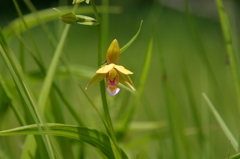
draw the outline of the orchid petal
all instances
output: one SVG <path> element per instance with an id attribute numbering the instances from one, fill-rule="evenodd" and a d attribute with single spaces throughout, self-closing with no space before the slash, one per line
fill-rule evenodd
<path id="1" fill-rule="evenodd" d="M 86 88 L 85 87 L 86 90 L 93 85 L 99 82 L 105 78 L 105 74 L 95 74 L 91 80 L 88 84 Z"/>
<path id="2" fill-rule="evenodd" d="M 115 69 L 116 69 L 120 72 L 126 75 L 128 74 L 132 74 L 134 73 L 126 69 L 122 66 L 118 65 L 115 65 Z"/>
<path id="3" fill-rule="evenodd" d="M 115 64 L 108 64 L 110 65 L 105 65 L 96 71 L 97 74 L 105 74 L 109 72 L 113 67 L 114 69 Z"/>
<path id="4" fill-rule="evenodd" d="M 133 83 L 129 76 L 121 73 L 119 71 L 119 82 L 128 88 L 134 91 L 136 90 L 134 87 Z"/>
<path id="5" fill-rule="evenodd" d="M 108 64 L 113 63 L 117 64 L 119 60 L 120 56 L 120 50 L 118 42 L 115 38 L 110 45 L 107 52 L 106 56 L 107 62 Z"/>
<path id="6" fill-rule="evenodd" d="M 110 96 L 115 96 L 120 90 L 121 89 L 115 86 L 106 86 L 106 89 Z"/>

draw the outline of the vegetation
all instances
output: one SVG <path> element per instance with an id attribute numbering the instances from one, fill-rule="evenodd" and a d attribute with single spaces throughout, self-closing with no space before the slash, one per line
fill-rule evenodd
<path id="1" fill-rule="evenodd" d="M 227 10 L 228 6 L 220 0 L 215 1 L 217 19 L 205 18 L 193 14 L 188 1 L 183 1 L 184 11 L 177 11 L 158 2 L 149 2 L 144 5 L 138 4 L 134 8 L 122 1 L 119 6 L 114 6 L 107 0 L 103 0 L 96 5 L 94 0 L 74 0 L 72 6 L 49 8 L 42 10 L 37 10 L 30 0 L 23 0 L 31 13 L 25 15 L 17 0 L 12 0 L 19 17 L 0 29 L 0 158 L 12 159 L 19 158 L 23 159 L 42 158 L 60 159 L 67 158 L 114 158 L 118 159 L 133 158 L 143 159 L 148 158 L 201 159 L 214 158 L 240 158 L 239 147 L 240 85 L 238 32 Z"/>

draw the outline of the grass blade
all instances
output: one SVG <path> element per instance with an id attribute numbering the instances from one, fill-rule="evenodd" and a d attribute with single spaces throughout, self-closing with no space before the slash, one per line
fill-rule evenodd
<path id="1" fill-rule="evenodd" d="M 33 135 L 27 135 L 27 137 L 25 139 L 24 143 L 24 147 L 21 155 L 21 159 L 32 159 L 35 155 L 37 148 L 37 144 L 35 139 Z"/>
<path id="2" fill-rule="evenodd" d="M 223 0 L 215 0 L 217 7 L 220 20 L 221 25 L 224 38 L 227 52 L 229 57 L 232 74 L 236 91 L 237 97 L 238 106 L 239 112 L 240 114 L 240 81 L 239 70 L 239 66 L 237 62 L 237 59 L 235 54 L 232 39 L 234 38 L 232 38 L 230 26 L 226 11 L 225 10 L 224 5 L 222 1 Z"/>
<path id="3" fill-rule="evenodd" d="M 40 73 L 39 71 L 32 73 L 34 74 L 29 73 L 30 76 L 35 78 L 38 77 L 42 77 L 42 75 L 46 76 L 46 71 L 47 73 L 45 66 L 41 63 L 40 62 L 34 53 L 30 48 L 27 43 L 23 39 L 17 32 L 15 32 L 20 41 L 24 44 L 25 48 L 30 54 L 38 66 L 40 70 Z M 79 125 L 84 126 L 84 122 L 82 120 L 78 115 L 71 104 L 70 103 L 66 98 L 56 83 L 56 82 L 53 81 L 53 87 L 58 94 L 60 98 L 66 106 L 67 108 L 72 114 L 75 119 L 78 123 Z M 60 74 L 67 74 L 63 71 L 61 71 L 62 70 L 66 70 L 69 69 L 67 66 L 66 69 L 64 68 L 62 69 L 60 68 Z M 65 58 L 63 58 L 62 61 L 66 66 L 67 64 L 65 63 L 67 63 Z M 81 72 L 85 75 L 87 71 L 86 70 L 84 71 L 80 71 Z M 83 70 L 86 68 L 78 68 L 78 73 L 79 71 L 79 70 Z M 77 68 L 73 68 L 74 72 L 75 70 L 76 72 Z M 90 76 L 88 73 L 86 76 Z M 53 44 L 54 42 L 51 44 Z"/>
<path id="4" fill-rule="evenodd" d="M 228 158 L 229 159 L 239 159 L 240 157 L 240 153 L 238 153 Z"/>
<path id="5" fill-rule="evenodd" d="M 18 106 L 17 106 L 15 98 L 11 91 L 11 90 L 7 84 L 6 80 L 3 78 L 1 74 L 0 75 L 0 90 L 2 86 L 3 91 L 6 93 L 7 97 L 10 101 L 10 104 L 20 124 L 20 125 L 24 126 L 22 125 L 26 125 L 26 123 L 24 119 L 19 110 Z"/>
<path id="6" fill-rule="evenodd" d="M 109 158 L 112 159 L 114 158 L 114 155 L 112 149 L 110 138 L 105 134 L 95 129 L 91 129 L 86 127 L 82 127 L 62 124 L 49 123 L 45 125 L 49 128 L 49 130 L 46 130 L 44 125 L 40 125 L 43 130 L 43 133 L 46 134 L 51 133 L 52 135 L 64 137 L 81 141 L 85 142 L 97 148 L 98 149 Z M 38 131 L 38 127 L 35 123 L 34 125 L 30 125 L 16 128 L 8 130 L 2 131 L 0 131 L 0 136 L 21 135 L 27 135 L 31 134 L 36 135 L 40 135 L 40 132 Z M 126 157 L 126 155 L 121 149 L 121 155 Z"/>
<path id="7" fill-rule="evenodd" d="M 233 147 L 236 152 L 238 151 L 238 143 L 234 136 L 232 135 L 231 131 L 230 131 L 225 123 L 217 111 L 214 106 L 209 99 L 205 93 L 202 93 L 203 98 L 204 98 L 208 105 L 215 117 L 218 123 L 227 137 L 230 141 Z"/>
<path id="8" fill-rule="evenodd" d="M 55 52 L 48 71 L 45 79 L 43 85 L 42 89 L 40 93 L 38 101 L 38 105 L 39 105 L 42 112 L 44 112 L 44 109 L 50 92 L 52 83 L 53 83 L 54 77 L 56 70 L 59 59 L 60 58 L 62 49 L 63 49 L 64 43 L 66 39 L 68 32 L 70 28 L 70 26 L 71 25 L 67 24 L 64 29 L 63 34 L 61 36 L 59 43 Z"/>
<path id="9" fill-rule="evenodd" d="M 20 96 L 22 96 L 22 98 L 26 104 L 29 111 L 34 120 L 34 121 L 38 126 L 41 122 L 42 124 L 42 120 L 37 109 L 37 105 L 34 98 L 33 97 L 24 77 L 21 71 L 21 67 L 15 57 L 13 53 L 9 50 L 7 46 L 4 46 L 4 43 L 1 43 L 5 40 L 0 29 L 0 39 L 1 37 L 0 43 L 0 52 L 10 72 L 19 91 Z M 54 156 L 52 148 L 50 143 L 48 137 L 42 134 L 41 135 L 42 129 L 39 125 L 38 128 L 45 145 L 48 152 L 49 157 L 53 159 L 54 159 Z"/>
<path id="10" fill-rule="evenodd" d="M 131 40 L 125 45 L 120 49 L 120 53 L 124 52 L 128 47 L 132 45 L 132 44 L 136 39 L 140 33 L 142 27 L 143 19 L 140 23 L 140 24 L 139 28 L 137 32 Z"/>

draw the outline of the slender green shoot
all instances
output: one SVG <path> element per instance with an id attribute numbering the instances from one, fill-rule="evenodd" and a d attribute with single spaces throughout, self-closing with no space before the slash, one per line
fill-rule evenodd
<path id="1" fill-rule="evenodd" d="M 237 141 L 231 132 L 222 118 L 219 114 L 218 112 L 208 97 L 205 93 L 202 93 L 203 98 L 204 98 L 213 114 L 215 117 L 218 123 L 229 140 L 230 140 L 231 144 L 236 152 L 238 151 L 238 143 Z"/>
<path id="2" fill-rule="evenodd" d="M 3 78 L 1 74 L 0 75 L 0 84 L 3 89 L 10 101 L 10 104 L 20 124 L 20 125 L 24 126 L 22 125 L 26 125 L 26 123 L 19 109 L 15 100 L 15 98 L 11 91 L 11 90 L 7 84 L 6 80 Z"/>
<path id="3" fill-rule="evenodd" d="M 99 131 L 95 129 L 91 129 L 86 127 L 82 127 L 71 125 L 64 124 L 48 123 L 46 125 L 50 130 L 45 129 L 45 125 L 44 125 L 40 125 L 42 129 L 44 134 L 48 134 L 50 132 L 52 135 L 57 136 L 65 137 L 67 138 L 85 142 L 95 147 L 101 151 L 107 158 L 111 159 L 116 158 L 116 157 L 112 149 L 112 142 L 110 137 L 100 131 Z M 34 125 L 23 126 L 8 130 L 0 131 L 0 136 L 24 135 L 28 135 L 31 134 L 36 135 L 40 135 L 40 132 L 38 131 L 38 127 L 35 123 Z M 119 149 L 119 152 L 124 159 L 128 158 L 127 157 L 125 153 L 124 153 L 122 149 Z"/>
<path id="4" fill-rule="evenodd" d="M 44 112 L 45 107 L 47 100 L 48 99 L 51 88 L 54 78 L 54 77 L 61 54 L 64 44 L 65 41 L 70 27 L 69 23 L 68 25 L 67 23 L 62 34 L 58 45 L 51 63 L 45 79 L 43 85 L 42 89 L 40 93 L 38 101 L 38 105 L 40 106 L 41 110 L 41 112 Z"/>
<path id="5" fill-rule="evenodd" d="M 238 153 L 234 155 L 229 157 L 228 159 L 239 159 L 240 157 L 240 153 Z"/>
<path id="6" fill-rule="evenodd" d="M 42 134 L 42 129 L 39 125 L 41 122 L 42 124 L 42 119 L 37 109 L 37 105 L 34 100 L 29 88 L 27 85 L 26 81 L 23 76 L 20 69 L 21 68 L 13 53 L 8 49 L 7 49 L 5 45 L 3 49 L 2 42 L 0 45 L 0 51 L 3 58 L 13 77 L 14 81 L 16 84 L 20 94 L 24 100 L 33 118 L 35 123 L 37 124 L 39 132 L 41 133 L 41 136 L 46 147 L 48 154 L 51 159 L 55 159 L 54 154 L 49 140 L 48 137 Z M 2 34 L 1 33 L 1 38 L 3 38 Z"/>
<path id="7" fill-rule="evenodd" d="M 228 17 L 223 3 L 222 0 L 215 0 L 216 5 L 218 10 L 219 17 L 225 42 L 227 53 L 229 57 L 232 74 L 236 91 L 237 100 L 238 104 L 239 113 L 240 115 L 240 80 L 239 69 L 239 65 L 237 62 L 232 40 L 231 30 Z"/>
<path id="8" fill-rule="evenodd" d="M 139 35 L 141 31 L 143 20 L 140 22 L 140 24 L 139 28 L 137 32 L 131 40 L 120 49 L 120 53 L 124 52 L 128 47 L 132 45 L 132 43 L 136 40 Z"/>

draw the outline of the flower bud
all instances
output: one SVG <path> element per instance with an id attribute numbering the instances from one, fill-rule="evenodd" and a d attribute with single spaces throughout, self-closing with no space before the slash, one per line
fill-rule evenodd
<path id="1" fill-rule="evenodd" d="M 117 40 L 115 40 L 117 39 L 113 40 L 109 47 L 106 55 L 107 63 L 110 64 L 112 63 L 117 64 L 119 60 L 120 56 L 120 50 L 119 45 Z"/>
<path id="2" fill-rule="evenodd" d="M 70 13 L 69 13 L 61 15 L 61 20 L 66 23 L 71 24 L 75 24 L 76 23 L 78 19 L 76 15 L 74 15 L 76 14 L 72 12 Z"/>

